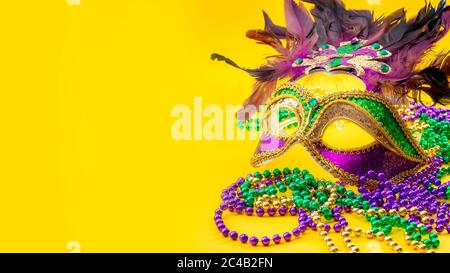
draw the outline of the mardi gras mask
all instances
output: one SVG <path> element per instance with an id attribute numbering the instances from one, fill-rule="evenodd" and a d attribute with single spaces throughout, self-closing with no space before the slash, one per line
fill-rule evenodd
<path id="1" fill-rule="evenodd" d="M 408 130 L 397 112 L 396 107 L 409 102 L 405 97 L 408 93 L 418 94 L 427 93 L 436 103 L 447 103 L 450 99 L 450 89 L 448 79 L 450 67 L 446 53 L 434 55 L 434 61 L 422 70 L 418 65 L 425 55 L 450 29 L 450 9 L 444 0 L 435 7 L 428 3 L 415 18 L 407 19 L 403 8 L 377 20 L 369 10 L 348 10 L 341 1 L 303 0 L 314 5 L 310 12 L 303 6 L 302 1 L 285 0 L 286 27 L 274 24 L 268 15 L 264 12 L 265 28 L 247 31 L 247 37 L 270 46 L 278 52 L 257 69 L 244 68 L 222 55 L 212 54 L 211 58 L 222 61 L 247 72 L 256 79 L 253 92 L 244 103 L 243 112 L 247 105 L 261 106 L 268 101 L 262 125 L 263 130 L 260 143 L 251 161 L 254 166 L 259 166 L 283 154 L 295 143 L 303 144 L 315 159 L 331 173 L 345 182 L 356 183 L 370 170 L 384 174 L 394 183 L 415 172 L 427 162 L 426 155 Z M 349 138 L 359 136 L 344 147 L 331 132 L 336 129 L 336 125 L 356 128 L 360 133 L 351 135 L 344 129 Z M 375 186 L 376 181 L 365 181 L 368 186 Z M 252 113 L 237 116 L 247 119 Z M 279 85 L 281 79 L 288 79 L 287 83 Z"/>
<path id="2" fill-rule="evenodd" d="M 259 166 L 279 156 L 285 152 L 294 144 L 298 143 L 304 145 L 313 157 L 329 172 L 345 181 L 355 183 L 370 170 L 377 172 L 384 172 L 391 181 L 398 181 L 420 168 L 426 161 L 426 155 L 405 126 L 394 106 L 385 98 L 379 94 L 367 92 L 364 88 L 364 84 L 357 78 L 351 75 L 341 74 L 327 74 L 323 72 L 317 72 L 309 76 L 305 76 L 296 83 L 291 82 L 281 85 L 274 94 L 267 107 L 262 124 L 262 136 L 256 152 L 251 161 L 254 166 Z M 340 124 L 344 125 L 343 134 L 348 133 L 348 128 L 359 129 L 362 139 L 353 146 L 338 147 L 326 140 L 327 131 L 332 129 Z M 345 91 L 325 90 L 317 86 L 327 78 L 326 85 L 343 80 L 358 88 Z M 376 181 L 367 181 L 369 185 Z M 332 141 L 334 137 L 327 137 Z"/>

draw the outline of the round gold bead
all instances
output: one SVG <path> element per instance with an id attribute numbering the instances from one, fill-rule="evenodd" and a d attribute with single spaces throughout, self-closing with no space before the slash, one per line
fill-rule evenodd
<path id="1" fill-rule="evenodd" d="M 412 236 L 407 235 L 406 237 L 405 235 L 405 240 L 408 245 L 410 245 L 412 240 Z"/>
<path id="2" fill-rule="evenodd" d="M 331 193 L 330 196 L 330 198 L 337 198 L 337 194 L 335 193 Z"/>
<path id="3" fill-rule="evenodd" d="M 313 221 L 317 223 L 321 218 L 320 216 L 316 216 L 312 218 L 313 220 Z"/>
<path id="4" fill-rule="evenodd" d="M 337 188 L 333 188 L 329 191 L 332 193 L 337 193 Z"/>
<path id="5" fill-rule="evenodd" d="M 386 214 L 386 210 L 384 209 L 380 209 L 379 208 L 378 213 L 380 216 L 385 216 Z"/>
<path id="6" fill-rule="evenodd" d="M 389 211 L 389 215 L 393 216 L 397 214 L 397 211 L 394 209 L 390 209 Z"/>
<path id="7" fill-rule="evenodd" d="M 365 233 L 365 237 L 368 239 L 372 239 L 373 237 L 373 231 L 371 230 L 367 230 Z"/>
<path id="8" fill-rule="evenodd" d="M 326 237 L 328 234 L 328 232 L 326 231 L 321 231 L 320 234 L 321 237 Z"/>
<path id="9" fill-rule="evenodd" d="M 287 199 L 283 199 L 282 198 L 281 203 L 283 206 L 287 206 L 288 204 L 288 200 Z"/>
<path id="10" fill-rule="evenodd" d="M 347 243 L 346 246 L 346 247 L 351 249 L 351 248 L 355 247 L 355 244 L 351 243 Z"/>
<path id="11" fill-rule="evenodd" d="M 281 205 L 279 201 L 274 201 L 273 204 L 274 208 L 278 209 L 279 207 L 280 209 Z"/>
<path id="12" fill-rule="evenodd" d="M 264 194 L 262 197 L 264 201 L 269 201 L 270 200 L 270 196 L 268 194 Z"/>
<path id="13" fill-rule="evenodd" d="M 357 207 L 353 207 L 355 208 L 352 208 L 352 213 L 356 213 L 359 209 Z"/>
<path id="14" fill-rule="evenodd" d="M 270 207 L 270 203 L 268 202 L 263 202 L 262 206 L 264 209 L 268 209 Z"/>
<path id="15" fill-rule="evenodd" d="M 396 241 L 391 241 L 389 244 L 390 247 L 394 248 L 399 245 L 398 244 Z"/>
<path id="16" fill-rule="evenodd" d="M 370 217 L 371 215 L 372 217 L 374 213 L 374 209 L 368 209 L 367 211 L 367 215 Z"/>
<path id="17" fill-rule="evenodd" d="M 323 239 L 325 242 L 329 242 L 332 241 L 332 238 L 327 236 L 325 237 L 323 237 Z"/>
<path id="18" fill-rule="evenodd" d="M 407 212 L 407 209 L 405 207 L 401 207 L 400 209 L 399 207 L 399 215 L 403 217 L 406 216 Z"/>
<path id="19" fill-rule="evenodd" d="M 413 214 L 417 214 L 418 212 L 418 208 L 414 206 L 410 208 L 410 212 Z"/>
<path id="20" fill-rule="evenodd" d="M 432 254 L 435 253 L 436 253 L 434 249 L 431 249 L 426 252 Z"/>
<path id="21" fill-rule="evenodd" d="M 345 231 L 340 234 L 345 238 L 345 237 L 349 237 L 350 236 L 350 232 Z"/>
<path id="22" fill-rule="evenodd" d="M 419 228 L 424 227 L 422 226 L 426 226 L 422 223 L 420 223 L 416 226 Z"/>
<path id="23" fill-rule="evenodd" d="M 384 232 L 380 231 L 381 232 L 377 232 L 376 236 L 378 240 L 382 241 L 383 240 L 385 236 Z"/>
<path id="24" fill-rule="evenodd" d="M 384 241 L 388 242 L 392 241 L 392 237 L 390 236 L 386 236 L 384 239 Z"/>
<path id="25" fill-rule="evenodd" d="M 362 229 L 360 228 L 355 228 L 354 233 L 355 231 L 355 236 L 357 237 L 361 236 L 362 233 Z"/>
<path id="26" fill-rule="evenodd" d="M 418 249 L 422 250 L 426 250 L 426 248 L 427 248 L 425 244 L 421 243 L 418 245 Z"/>
<path id="27" fill-rule="evenodd" d="M 318 223 L 317 226 L 318 231 L 319 230 L 323 230 L 324 226 L 325 226 L 324 223 Z"/>
<path id="28" fill-rule="evenodd" d="M 261 201 L 256 201 L 255 205 L 256 205 L 257 208 L 261 208 L 263 204 L 263 202 Z"/>
<path id="29" fill-rule="evenodd" d="M 330 247 L 328 248 L 335 246 L 335 243 L 331 241 L 329 242 L 327 242 L 327 247 Z"/>
<path id="30" fill-rule="evenodd" d="M 330 201 L 328 201 L 324 203 L 324 206 L 328 207 L 332 205 Z"/>
<path id="31" fill-rule="evenodd" d="M 364 210 L 363 209 L 359 209 L 357 212 L 358 215 L 363 215 L 364 214 Z"/>
<path id="32" fill-rule="evenodd" d="M 356 253 L 360 251 L 359 247 L 355 246 L 354 246 L 351 248 L 352 250 L 353 251 Z"/>
<path id="33" fill-rule="evenodd" d="M 424 210 L 422 211 L 420 211 L 419 214 L 421 217 L 427 216 L 428 214 L 428 212 Z"/>
<path id="34" fill-rule="evenodd" d="M 351 238 L 347 237 L 343 239 L 343 242 L 346 243 L 350 243 L 352 241 Z"/>
<path id="35" fill-rule="evenodd" d="M 334 247 L 329 248 L 330 251 L 334 253 L 335 253 L 339 250 L 338 249 L 336 246 L 332 246 Z"/>
<path id="36" fill-rule="evenodd" d="M 419 244 L 419 242 L 415 240 L 413 240 L 411 241 L 411 245 L 415 251 L 416 249 L 417 251 Z"/>
<path id="37" fill-rule="evenodd" d="M 394 251 L 398 252 L 396 253 L 401 253 L 403 249 L 402 248 L 401 246 L 396 246 L 395 248 L 394 246 Z"/>
<path id="38" fill-rule="evenodd" d="M 430 218 L 427 216 L 426 216 L 421 219 L 423 223 L 428 224 L 430 222 Z"/>
<path id="39" fill-rule="evenodd" d="M 322 186 L 320 186 L 316 189 L 319 191 L 323 191 L 325 188 Z"/>
<path id="40" fill-rule="evenodd" d="M 345 227 L 344 231 L 350 233 L 351 234 L 353 230 L 351 227 Z"/>

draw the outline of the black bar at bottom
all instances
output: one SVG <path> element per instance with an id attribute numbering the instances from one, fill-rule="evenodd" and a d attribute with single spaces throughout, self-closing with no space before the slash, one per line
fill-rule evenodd
<path id="1" fill-rule="evenodd" d="M 90 273 L 94 268 L 101 271 L 112 270 L 120 272 L 203 272 L 280 272 L 280 270 L 292 270 L 298 272 L 321 269 L 326 270 L 337 270 L 347 272 L 371 269 L 385 271 L 383 270 L 393 271 L 396 267 L 403 271 L 409 268 L 417 270 L 417 265 L 427 265 L 428 270 L 447 264 L 450 255 L 446 254 L 291 254 L 278 253 L 274 254 L 222 253 L 126 253 L 121 254 L 117 253 L 105 254 L 72 253 L 68 254 L 0 254 L 0 265 L 4 268 L 12 268 L 14 273 L 23 268 L 62 271 L 85 270 Z"/>

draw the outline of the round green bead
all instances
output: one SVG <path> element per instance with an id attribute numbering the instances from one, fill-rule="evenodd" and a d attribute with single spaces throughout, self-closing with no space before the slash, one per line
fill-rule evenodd
<path id="1" fill-rule="evenodd" d="M 428 234 L 429 231 L 428 231 L 427 227 L 423 226 L 422 225 L 419 229 L 420 234 L 424 235 Z"/>

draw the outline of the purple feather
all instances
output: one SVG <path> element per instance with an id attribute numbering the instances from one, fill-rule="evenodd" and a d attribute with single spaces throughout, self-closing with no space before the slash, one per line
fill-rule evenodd
<path id="1" fill-rule="evenodd" d="M 285 0 L 285 12 L 287 31 L 294 36 L 302 41 L 306 39 L 314 29 L 314 23 L 308 11 L 302 3 L 297 4 L 292 0 Z"/>

